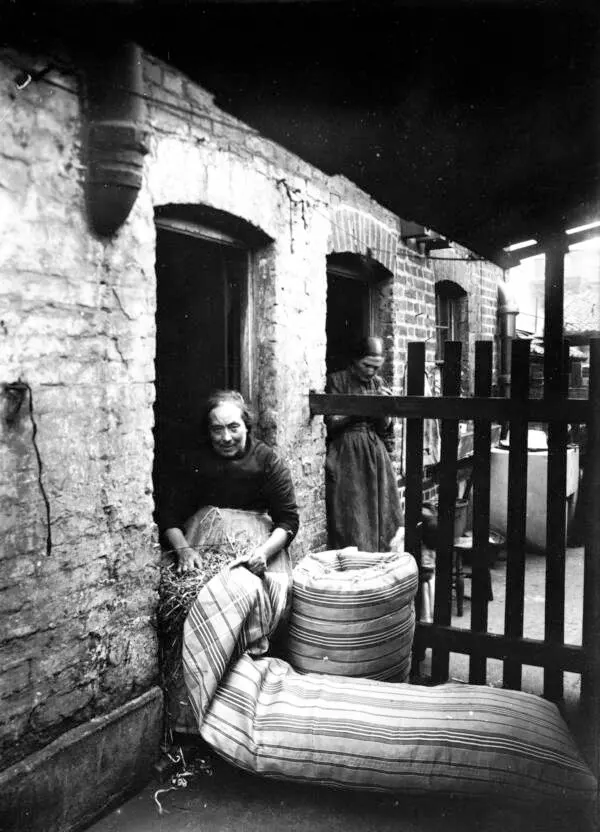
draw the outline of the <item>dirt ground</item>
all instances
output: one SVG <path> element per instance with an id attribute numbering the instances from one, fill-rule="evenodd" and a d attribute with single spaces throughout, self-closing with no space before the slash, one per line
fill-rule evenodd
<path id="1" fill-rule="evenodd" d="M 188 788 L 157 796 L 164 808 L 161 816 L 154 800 L 157 784 L 151 784 L 142 792 L 92 827 L 92 832 L 286 832 L 400 832 L 544 832 L 562 832 L 566 829 L 588 832 L 593 831 L 592 820 L 537 807 L 535 811 L 516 810 L 506 805 L 452 799 L 412 798 L 371 793 L 346 792 L 261 778 L 238 771 L 216 760 L 213 776 L 201 775 L 192 779 Z"/>
<path id="2" fill-rule="evenodd" d="M 156 794 L 157 790 L 169 787 L 154 780 L 140 793 L 91 827 L 91 832 L 247 832 L 267 832 L 323 830 L 330 832 L 398 832 L 507 832 L 559 832 L 566 828 L 590 832 L 594 827 L 592 819 L 561 815 L 554 807 L 537 807 L 532 812 L 497 803 L 433 798 L 406 798 L 401 795 L 349 792 L 266 779 L 238 771 L 212 755 L 207 748 L 184 749 L 187 764 L 197 772 L 187 779 L 187 787 Z M 544 609 L 545 559 L 543 555 L 529 554 L 526 561 L 525 635 L 533 638 L 544 637 Z M 567 551 L 566 617 L 565 628 L 567 642 L 580 645 L 582 620 L 583 548 Z M 506 563 L 501 554 L 492 569 L 493 600 L 489 606 L 489 631 L 503 631 Z M 565 673 L 565 716 L 578 736 L 576 717 L 579 694 L 579 676 Z M 523 690 L 541 694 L 543 681 L 541 669 L 525 666 L 523 673 Z M 468 657 L 451 654 L 451 679 L 468 681 Z M 453 626 L 468 627 L 470 623 L 470 582 L 467 578 L 463 617 L 453 616 Z M 490 660 L 488 664 L 488 684 L 502 685 L 502 669 L 500 661 Z M 421 675 L 427 675 L 430 658 L 428 654 L 421 666 Z"/>

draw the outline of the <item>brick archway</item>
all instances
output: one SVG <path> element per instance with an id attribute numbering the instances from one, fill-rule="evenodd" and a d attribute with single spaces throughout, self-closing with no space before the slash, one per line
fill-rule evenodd
<path id="1" fill-rule="evenodd" d="M 399 235 L 398 230 L 385 224 L 366 212 L 346 206 L 342 206 L 333 213 L 330 236 L 328 242 L 328 253 L 337 252 L 350 252 L 365 255 L 369 250 L 372 257 L 394 275 L 395 270 L 396 254 Z"/>

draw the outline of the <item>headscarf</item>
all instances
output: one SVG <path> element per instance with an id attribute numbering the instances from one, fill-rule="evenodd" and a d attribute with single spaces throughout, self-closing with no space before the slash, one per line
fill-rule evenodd
<path id="1" fill-rule="evenodd" d="M 353 360 L 359 360 L 366 357 L 384 357 L 383 341 L 380 337 L 374 336 L 365 336 L 356 341 L 352 349 L 352 356 Z"/>

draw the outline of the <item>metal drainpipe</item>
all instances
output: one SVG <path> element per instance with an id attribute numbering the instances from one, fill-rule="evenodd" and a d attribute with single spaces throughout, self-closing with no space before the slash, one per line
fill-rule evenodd
<path id="1" fill-rule="evenodd" d="M 85 56 L 85 79 L 87 114 L 87 131 L 86 140 L 87 162 L 86 197 L 89 222 L 93 230 L 100 236 L 112 236 L 128 218 L 142 184 L 144 154 L 148 153 L 144 114 L 142 56 L 141 48 L 133 42 L 110 42 L 103 38 L 96 42 L 103 44 Z"/>
<path id="2" fill-rule="evenodd" d="M 509 398 L 511 386 L 511 362 L 512 342 L 516 335 L 516 317 L 519 310 L 511 290 L 505 281 L 499 281 L 498 286 L 498 307 L 497 312 L 499 321 L 500 337 L 500 353 L 499 382 L 501 395 Z"/>

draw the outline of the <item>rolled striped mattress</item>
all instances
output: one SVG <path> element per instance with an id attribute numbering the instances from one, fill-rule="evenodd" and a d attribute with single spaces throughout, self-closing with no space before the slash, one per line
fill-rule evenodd
<path id="1" fill-rule="evenodd" d="M 288 644 L 289 661 L 296 670 L 385 680 L 406 681 L 410 671 L 412 646 L 415 628 L 414 600 L 418 585 L 418 569 L 413 556 L 406 552 L 376 553 L 359 551 L 354 546 L 340 550 L 312 553 L 301 560 L 294 570 Z"/>

